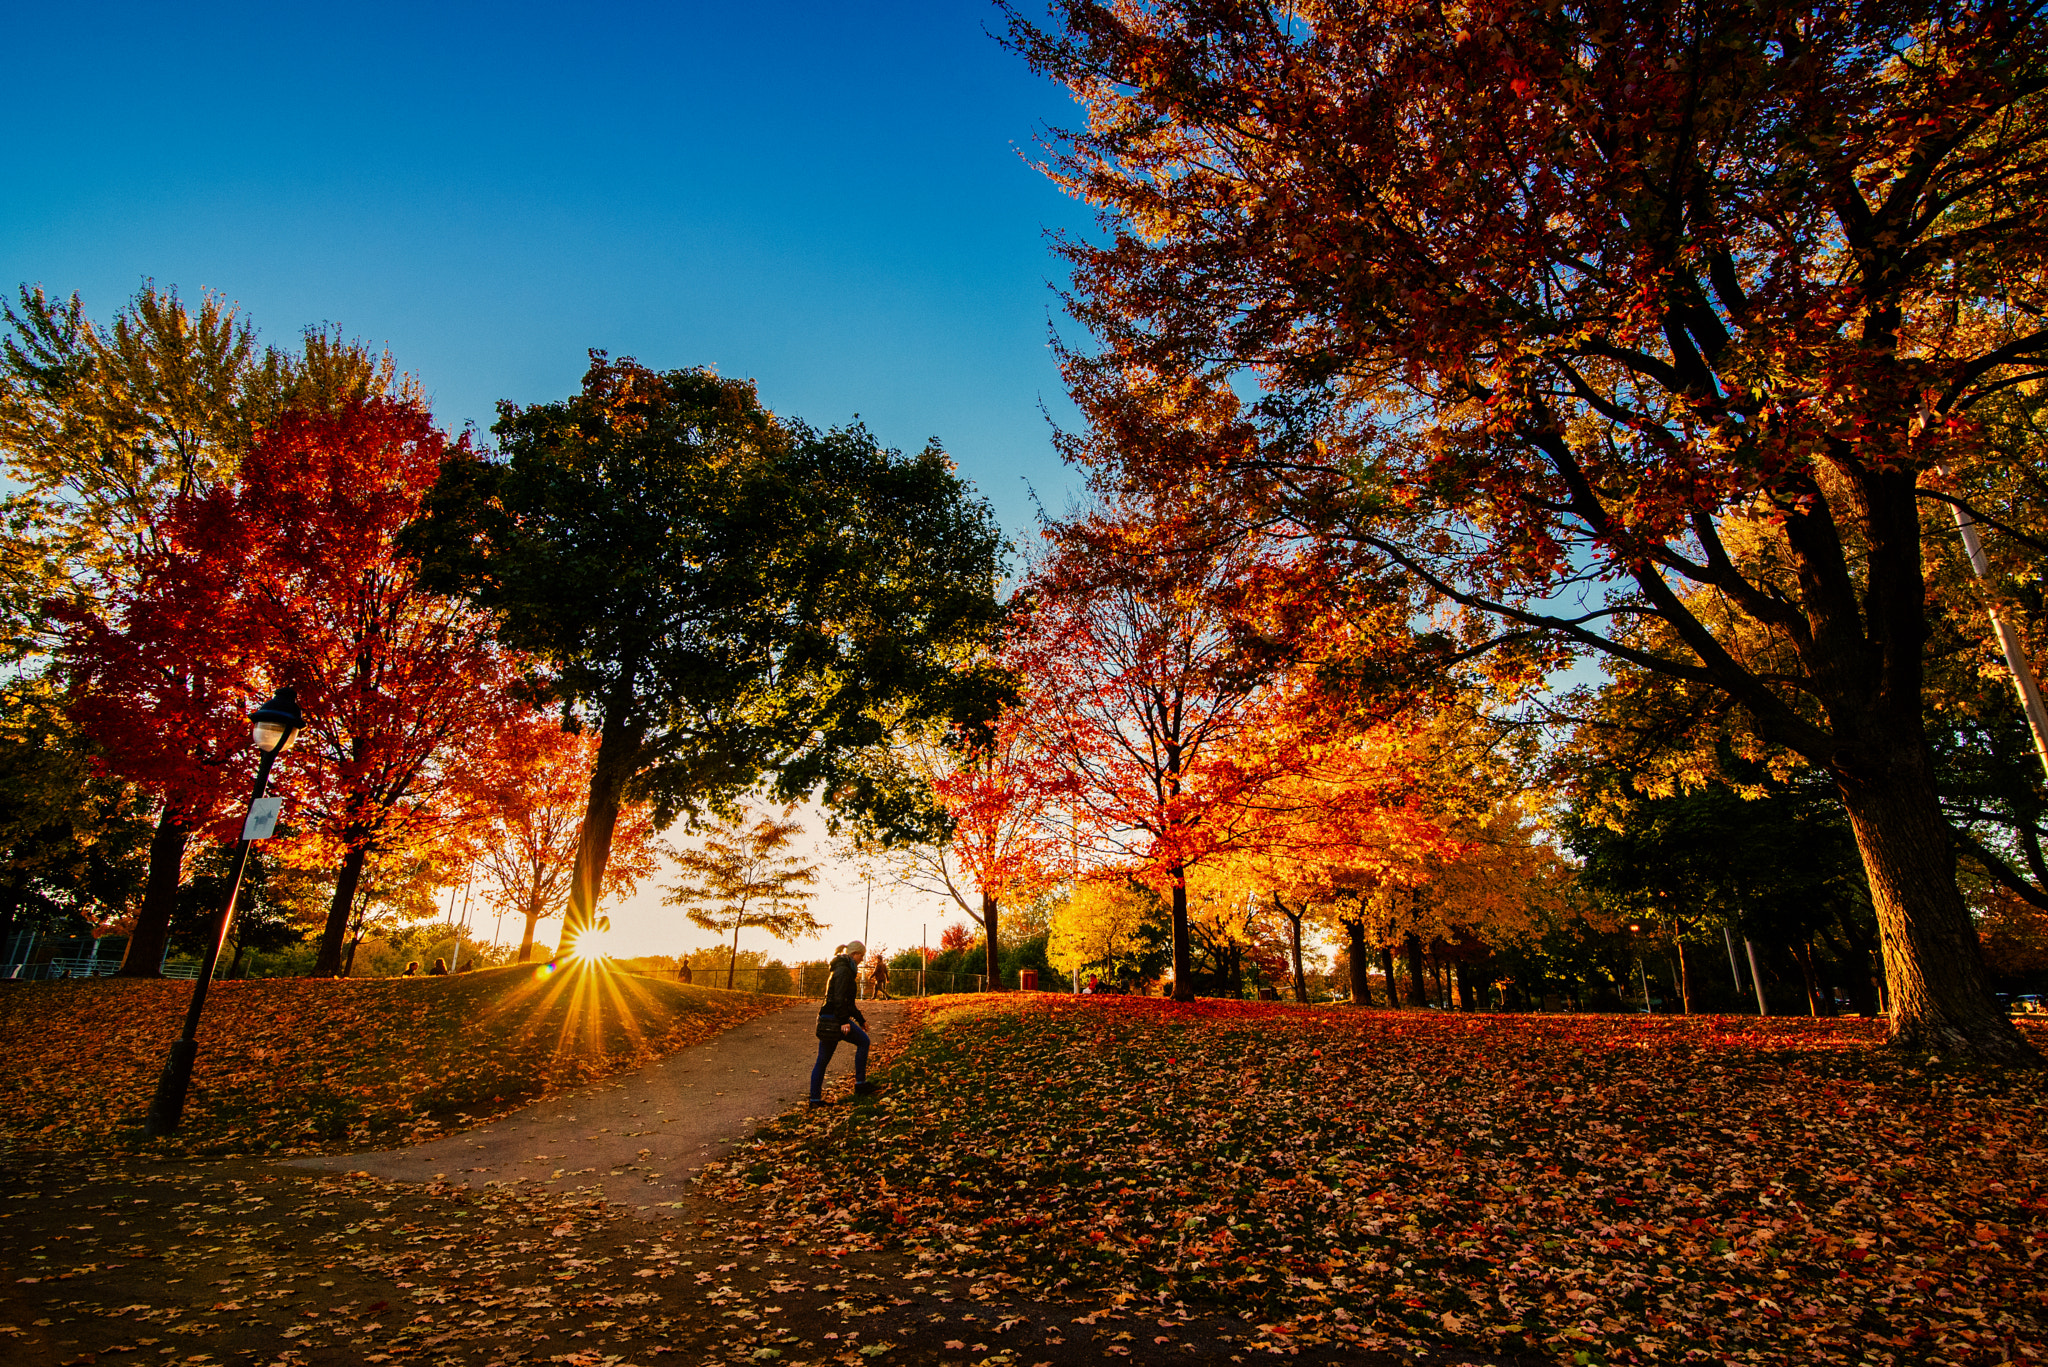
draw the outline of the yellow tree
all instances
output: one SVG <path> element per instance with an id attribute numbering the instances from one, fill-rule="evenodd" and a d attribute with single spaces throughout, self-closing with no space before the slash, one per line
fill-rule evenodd
<path id="1" fill-rule="evenodd" d="M 1116 876 L 1080 879 L 1053 915 L 1047 961 L 1072 979 L 1089 969 L 1105 969 L 1120 979 L 1126 972 L 1142 972 L 1165 936 L 1166 904 L 1151 889 Z"/>

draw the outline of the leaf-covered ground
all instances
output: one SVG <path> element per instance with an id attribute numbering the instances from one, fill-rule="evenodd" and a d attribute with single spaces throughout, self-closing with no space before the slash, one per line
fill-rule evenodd
<path id="1" fill-rule="evenodd" d="M 185 1121 L 177 1137 L 150 1147 L 166 1152 L 284 1154 L 369 1147 L 425 1138 L 645 1063 L 788 1003 L 787 998 L 721 991 L 579 966 L 553 972 L 527 967 L 412 979 L 223 981 L 210 991 Z M 0 985 L 0 1146 L 76 1152 L 141 1144 L 140 1124 L 168 1050 L 183 1024 L 191 983 L 107 980 Z"/>
<path id="2" fill-rule="evenodd" d="M 1519 1360 L 1573 1363 L 1760 1362 L 1980 1363 L 2041 1359 L 2048 1336 L 2048 1101 L 2039 1075 L 1988 1074 L 1874 1050 L 1874 1023 L 1733 1018 L 1463 1016 L 1037 996 L 951 999 L 919 1005 L 879 1105 L 788 1116 L 708 1176 L 710 1193 L 754 1204 L 764 1226 L 842 1249 L 893 1250 L 990 1293 L 1129 1306 L 1222 1306 L 1262 1325 L 1266 1345 L 1343 1343 L 1369 1349 L 1455 1345 Z"/>

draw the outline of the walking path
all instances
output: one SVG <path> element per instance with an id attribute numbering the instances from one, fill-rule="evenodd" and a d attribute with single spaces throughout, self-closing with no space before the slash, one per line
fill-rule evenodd
<path id="1" fill-rule="evenodd" d="M 600 1193 L 607 1199 L 654 1213 L 685 1196 L 691 1174 L 752 1132 L 754 1126 L 803 1101 L 816 1054 L 816 1002 L 802 1002 L 768 1013 L 676 1054 L 577 1093 L 551 1098 L 476 1129 L 404 1149 L 294 1160 L 291 1166 L 350 1172 L 406 1181 L 444 1180 L 472 1186 L 519 1181 Z M 902 1002 L 863 1003 L 876 1047 L 886 1039 L 901 1015 Z M 845 1093 L 851 1084 L 854 1050 L 842 1045 L 832 1063 L 825 1093 Z"/>

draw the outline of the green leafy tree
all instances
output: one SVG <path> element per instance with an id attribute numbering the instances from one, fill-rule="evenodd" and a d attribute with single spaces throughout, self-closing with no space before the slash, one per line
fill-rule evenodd
<path id="1" fill-rule="evenodd" d="M 739 957 L 739 935 L 750 926 L 790 943 L 825 929 L 808 908 L 817 879 L 817 866 L 787 851 L 792 838 L 804 829 L 788 807 L 779 814 L 764 815 L 752 822 L 734 821 L 713 828 L 698 845 L 679 850 L 673 858 L 684 877 L 668 889 L 663 903 L 684 908 L 697 926 L 733 936 L 726 988 L 732 988 Z"/>
<path id="2" fill-rule="evenodd" d="M 82 935 L 120 926 L 130 916 L 142 890 L 152 826 L 144 799 L 134 788 L 104 773 L 93 751 L 65 711 L 64 700 L 43 674 L 11 680 L 0 698 L 0 946 L 19 930 Z"/>
<path id="3" fill-rule="evenodd" d="M 928 835 L 944 827 L 927 794 L 889 784 L 859 758 L 901 727 L 947 723 L 985 709 L 998 684 L 979 670 L 955 667 L 998 623 L 999 538 L 990 516 L 935 445 L 910 458 L 878 446 L 860 426 L 823 432 L 779 419 L 760 404 L 751 384 L 692 369 L 664 373 L 596 352 L 579 395 L 551 404 L 500 407 L 500 454 L 459 455 L 448 464 L 406 542 L 423 560 L 426 583 L 469 596 L 496 616 L 502 642 L 544 661 L 572 727 L 591 715 L 600 731 L 564 931 L 568 940 L 590 920 L 627 789 L 653 801 L 659 826 L 687 811 L 724 810 L 765 777 L 782 800 L 820 792 L 828 806 L 891 833 Z"/>
<path id="4" fill-rule="evenodd" d="M 1749 797 L 1720 782 L 1655 797 L 1628 793 L 1598 816 L 1585 802 L 1561 822 L 1561 833 L 1581 860 L 1580 889 L 1611 907 L 1620 922 L 1635 918 L 1651 935 L 1671 942 L 1679 970 L 1681 997 L 1691 1002 L 1695 969 L 1722 954 L 1721 928 L 1780 947 L 1796 964 L 1812 1010 L 1831 1015 L 1828 977 L 1847 987 L 1859 1010 L 1874 1013 L 1875 926 L 1863 869 L 1852 832 L 1831 791 L 1810 771 L 1801 771 L 1794 782 L 1766 782 Z M 1704 961 L 1692 940 L 1714 931 Z M 1824 952 L 1825 965 L 1815 955 L 1816 941 Z"/>

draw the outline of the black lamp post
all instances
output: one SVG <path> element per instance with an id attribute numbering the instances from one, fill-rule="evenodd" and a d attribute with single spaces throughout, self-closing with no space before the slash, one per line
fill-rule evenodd
<path id="1" fill-rule="evenodd" d="M 1636 938 L 1643 932 L 1644 926 L 1638 922 L 1631 922 L 1627 928 L 1631 938 L 1630 943 L 1638 974 L 1643 1003 L 1643 1013 L 1647 1014 L 1651 1013 L 1650 997 L 1647 985 L 1647 977 L 1640 946 Z"/>
<path id="2" fill-rule="evenodd" d="M 247 820 L 233 857 L 226 898 L 200 968 L 180 1039 L 173 1043 L 145 1121 L 145 1134 L 152 1138 L 173 1134 L 180 1125 L 197 1051 L 196 1035 L 210 983 L 232 921 L 252 842 L 268 835 L 276 822 L 274 810 L 259 817 L 258 806 L 265 794 L 272 763 L 292 742 L 303 724 L 293 688 L 285 687 L 252 714 L 252 741 L 259 753 L 259 763 Z"/>

